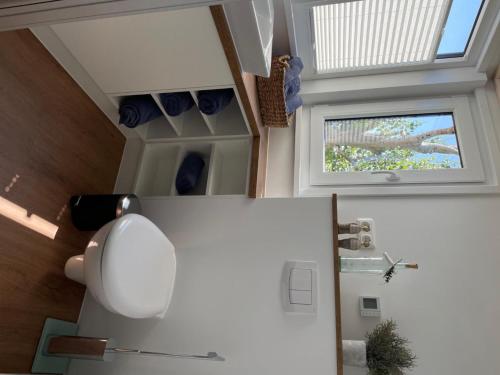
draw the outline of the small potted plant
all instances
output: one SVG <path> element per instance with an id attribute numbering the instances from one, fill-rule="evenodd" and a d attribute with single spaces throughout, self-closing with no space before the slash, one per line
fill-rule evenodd
<path id="1" fill-rule="evenodd" d="M 404 374 L 406 369 L 412 369 L 415 365 L 416 357 L 408 346 L 408 340 L 402 337 L 396 332 L 397 328 L 397 324 L 392 320 L 386 320 L 376 326 L 372 332 L 366 334 L 366 341 L 361 341 L 347 340 L 343 341 L 344 364 L 360 367 L 368 367 L 368 375 L 391 375 Z"/>

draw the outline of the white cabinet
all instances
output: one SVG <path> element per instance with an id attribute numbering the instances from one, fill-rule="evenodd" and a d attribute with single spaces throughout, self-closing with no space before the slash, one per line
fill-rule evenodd
<path id="1" fill-rule="evenodd" d="M 253 135 L 211 14 L 208 7 L 195 8 L 79 21 L 34 28 L 34 33 L 128 139 L 117 180 L 117 193 L 135 193 L 140 196 L 159 196 L 178 195 L 175 186 L 176 175 L 184 158 L 190 152 L 201 154 L 205 162 L 201 177 L 189 195 L 246 195 L 248 191 Z M 161 116 L 131 129 L 117 123 L 120 104 L 124 98 L 136 95 L 149 95 L 161 111 Z M 198 109 L 198 91 L 215 89 L 230 89 L 234 91 L 234 96 L 229 104 L 216 115 L 206 115 Z M 195 103 L 191 109 L 177 116 L 169 116 L 161 104 L 160 93 L 189 92 Z"/>
<path id="2" fill-rule="evenodd" d="M 92 78 L 102 91 L 109 94 L 146 92 L 224 86 L 235 84 L 208 6 L 197 8 L 165 11 L 64 23 L 50 26 L 60 40 Z"/>

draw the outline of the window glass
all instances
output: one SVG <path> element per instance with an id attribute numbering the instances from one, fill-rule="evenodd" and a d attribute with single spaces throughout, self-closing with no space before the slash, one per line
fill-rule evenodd
<path id="1" fill-rule="evenodd" d="M 463 167 L 452 113 L 434 113 L 430 114 L 326 120 L 324 124 L 324 172 L 346 172 L 392 170 L 423 170 L 446 169 L 459 169 Z"/>
<path id="2" fill-rule="evenodd" d="M 465 54 L 468 44 L 474 29 L 475 24 L 483 4 L 485 0 L 453 0 L 438 50 L 437 54 L 437 58 L 443 58 L 456 56 L 459 57 Z"/>

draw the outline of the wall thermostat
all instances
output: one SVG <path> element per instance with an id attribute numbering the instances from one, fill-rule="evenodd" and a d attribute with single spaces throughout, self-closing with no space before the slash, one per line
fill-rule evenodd
<path id="1" fill-rule="evenodd" d="M 380 301 L 380 297 L 362 296 L 359 298 L 360 308 L 360 312 L 361 316 L 366 317 L 377 317 L 381 316 Z"/>

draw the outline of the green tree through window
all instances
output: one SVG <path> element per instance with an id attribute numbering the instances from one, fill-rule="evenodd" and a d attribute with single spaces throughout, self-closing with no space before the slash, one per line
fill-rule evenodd
<path id="1" fill-rule="evenodd" d="M 325 121 L 324 168 L 325 172 L 343 172 L 389 170 L 420 170 L 454 168 L 462 168 L 452 114 L 430 114 L 428 115 L 419 115 L 353 119 L 329 120 Z"/>

